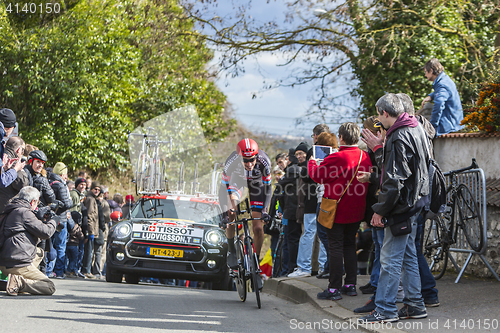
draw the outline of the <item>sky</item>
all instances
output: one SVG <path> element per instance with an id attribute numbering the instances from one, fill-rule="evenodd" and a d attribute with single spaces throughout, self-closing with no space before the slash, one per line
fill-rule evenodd
<path id="1" fill-rule="evenodd" d="M 306 120 L 305 116 L 312 103 L 311 97 L 315 88 L 313 84 L 292 87 L 280 87 L 269 90 L 264 90 L 264 82 L 271 82 L 287 76 L 290 69 L 278 66 L 282 61 L 281 57 L 275 55 L 267 54 L 254 59 L 247 60 L 245 64 L 245 73 L 236 77 L 226 77 L 222 74 L 217 82 L 218 87 L 224 92 L 232 106 L 234 117 L 249 129 L 253 131 L 282 135 L 301 136 L 310 136 L 312 129 L 318 122 L 317 120 Z M 345 85 L 342 89 L 338 89 L 338 94 L 348 93 Z M 302 124 L 296 124 L 297 119 L 303 120 Z M 331 124 L 334 129 L 340 124 Z"/>
<path id="2" fill-rule="evenodd" d="M 320 121 L 316 120 L 306 120 L 305 115 L 312 104 L 311 98 L 315 88 L 314 84 L 308 84 L 303 86 L 287 87 L 281 87 L 268 90 L 263 89 L 264 81 L 268 84 L 288 76 L 293 68 L 278 66 L 284 62 L 284 57 L 279 55 L 261 54 L 256 57 L 246 59 L 244 64 L 245 72 L 236 77 L 226 76 L 227 73 L 221 73 L 216 83 L 225 94 L 233 110 L 233 115 L 237 120 L 251 131 L 282 135 L 310 137 L 313 127 Z M 253 1 L 252 14 L 261 21 L 267 21 L 275 19 L 279 22 L 283 19 L 286 8 L 281 1 L 273 2 L 259 5 L 259 1 Z M 338 88 L 337 95 L 347 93 L 347 85 Z M 217 61 L 221 54 L 217 52 L 211 66 L 216 65 Z M 336 130 L 340 124 L 329 124 L 332 130 Z M 297 125 L 297 119 L 301 119 L 303 123 Z M 351 106 L 355 106 L 356 101 L 352 101 Z"/>

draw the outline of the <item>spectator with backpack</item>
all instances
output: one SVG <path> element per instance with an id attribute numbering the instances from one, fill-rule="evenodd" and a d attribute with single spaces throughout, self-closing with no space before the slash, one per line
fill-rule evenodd
<path id="1" fill-rule="evenodd" d="M 426 259 L 423 254 L 423 244 L 422 240 L 424 232 L 426 216 L 429 210 L 433 210 L 437 213 L 439 209 L 440 203 L 446 203 L 446 189 L 444 183 L 444 178 L 439 167 L 433 159 L 433 146 L 432 141 L 436 134 L 436 130 L 430 122 L 424 117 L 420 115 L 415 115 L 415 112 L 412 100 L 407 94 L 401 93 L 396 94 L 401 101 L 406 112 L 411 116 L 415 116 L 424 132 L 427 138 L 427 152 L 430 158 L 428 163 L 430 187 L 429 190 L 429 205 L 424 208 L 417 220 L 417 231 L 415 240 L 421 284 L 421 292 L 426 307 L 436 307 L 440 305 L 438 297 L 438 292 L 435 279 L 431 272 Z M 437 182 L 441 180 L 443 188 L 440 190 L 435 184 L 433 187 L 433 180 Z M 438 198 L 441 191 L 441 199 Z M 437 190 L 438 194 L 433 196 Z M 440 175 L 442 178 L 436 178 Z M 438 171 L 440 174 L 436 174 Z"/>
<path id="2" fill-rule="evenodd" d="M 372 206 L 374 213 L 371 221 L 372 227 L 385 227 L 384 240 L 380 256 L 381 268 L 375 303 L 376 308 L 368 315 L 359 319 L 359 323 L 371 323 L 394 322 L 400 319 L 428 317 L 421 293 L 420 278 L 415 242 L 418 217 L 428 198 L 429 190 L 427 163 L 429 159 L 427 136 L 416 118 L 407 113 L 400 98 L 394 94 L 386 94 L 377 101 L 376 105 L 378 116 L 382 127 L 387 130 L 385 141 L 381 141 L 381 136 L 377 137 L 365 130 L 362 135 L 368 134 L 364 141 L 375 153 L 377 161 L 382 161 L 382 179 L 377 203 Z M 403 283 L 405 293 L 404 306 L 398 311 L 396 304 L 397 293 L 402 268 L 405 272 Z M 372 145 L 367 137 L 379 139 L 377 145 Z"/>
<path id="3" fill-rule="evenodd" d="M 424 299 L 424 302 L 427 307 L 435 307 L 440 305 L 435 280 L 423 255 L 421 240 L 425 223 L 424 217 L 430 208 L 425 206 L 417 220 L 417 232 L 415 238 L 415 244 L 418 261 L 419 272 L 421 283 L 421 293 Z M 375 233 L 378 228 L 374 228 L 373 239 L 375 243 L 375 260 L 369 285 L 365 286 L 368 294 L 371 288 L 375 293 L 378 280 L 379 262 L 380 250 L 376 247 L 383 242 L 383 234 Z M 428 140 L 428 153 L 432 158 L 432 139 L 435 134 L 435 130 L 425 118 L 421 116 L 415 116 L 419 123 L 419 127 L 424 130 Z M 368 127 L 363 133 L 363 140 L 371 150 L 382 144 L 381 135 L 376 138 L 376 134 L 373 130 L 369 132 Z M 404 109 L 410 116 L 414 116 L 414 107 L 411 99 L 407 94 L 400 93 L 396 95 L 402 104 Z M 366 305 L 355 309 L 354 312 L 359 313 L 370 312 L 375 309 L 374 295 Z M 377 160 L 378 170 L 381 170 L 382 150 L 378 149 L 376 154 L 374 154 L 374 160 Z M 370 183 L 380 184 L 380 178 L 373 173 L 369 177 Z M 439 202 L 439 200 L 430 199 L 429 202 Z M 429 175 L 433 174 L 429 168 Z M 365 288 L 361 290 L 365 293 Z"/>

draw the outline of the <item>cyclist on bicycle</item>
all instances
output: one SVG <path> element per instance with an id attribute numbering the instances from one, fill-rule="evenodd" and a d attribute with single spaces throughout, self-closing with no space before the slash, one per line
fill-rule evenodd
<path id="1" fill-rule="evenodd" d="M 232 153 L 226 160 L 219 192 L 220 205 L 224 212 L 223 227 L 235 220 L 236 214 L 230 210 L 232 209 L 236 210 L 237 205 L 240 201 L 242 192 L 246 186 L 248 189 L 252 214 L 252 218 L 262 218 L 259 220 L 254 220 L 252 226 L 254 237 L 255 252 L 259 258 L 264 237 L 263 226 L 263 221 L 267 223 L 269 221 L 268 208 L 272 195 L 271 182 L 271 162 L 268 156 L 264 151 L 260 150 L 257 143 L 252 139 L 247 138 L 240 141 L 237 145 L 237 150 Z M 228 257 L 227 262 L 230 267 L 234 269 L 238 267 L 234 238 L 235 232 L 234 225 L 229 225 L 226 230 L 226 234 L 228 241 Z"/>

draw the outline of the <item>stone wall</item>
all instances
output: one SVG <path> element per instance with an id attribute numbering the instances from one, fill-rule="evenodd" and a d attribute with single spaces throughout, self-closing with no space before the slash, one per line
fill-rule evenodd
<path id="1" fill-rule="evenodd" d="M 486 178 L 500 178 L 500 133 L 490 134 L 468 133 L 457 133 L 444 135 L 439 137 L 434 140 L 434 152 L 435 158 L 444 172 L 469 166 L 472 158 L 476 158 L 479 167 L 483 169 Z"/>
<path id="2" fill-rule="evenodd" d="M 490 134 L 468 133 L 456 133 L 442 136 L 434 140 L 434 145 L 435 157 L 444 172 L 469 166 L 473 157 L 476 158 L 479 167 L 483 169 L 486 179 L 496 179 L 500 178 L 500 133 Z M 486 259 L 499 276 L 500 274 L 500 207 L 489 205 L 487 207 L 487 248 L 484 254 Z M 464 274 L 469 274 L 480 277 L 494 277 L 478 255 L 473 257 Z M 463 253 L 452 253 L 453 257 L 457 260 L 458 265 L 462 267 L 468 255 Z M 449 263 L 448 268 L 454 267 Z"/>

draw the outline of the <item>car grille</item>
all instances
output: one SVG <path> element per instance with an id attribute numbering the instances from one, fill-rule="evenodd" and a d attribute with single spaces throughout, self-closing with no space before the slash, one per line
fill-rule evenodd
<path id="1" fill-rule="evenodd" d="M 205 254 L 205 250 L 201 246 L 189 245 L 170 243 L 159 243 L 135 240 L 127 245 L 127 250 L 130 256 L 137 258 L 155 258 L 155 261 L 164 259 L 169 262 L 177 261 L 192 262 L 199 262 L 203 260 Z M 147 254 L 147 248 L 157 248 L 177 250 L 182 250 L 184 255 L 180 258 L 174 258 L 168 257 L 162 258 L 158 256 L 154 257 Z"/>

